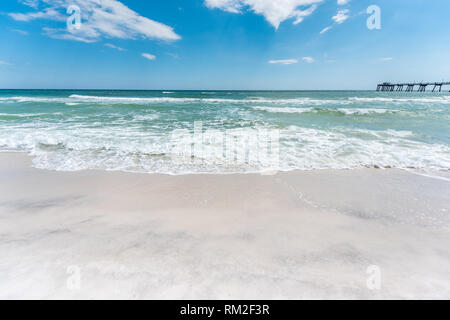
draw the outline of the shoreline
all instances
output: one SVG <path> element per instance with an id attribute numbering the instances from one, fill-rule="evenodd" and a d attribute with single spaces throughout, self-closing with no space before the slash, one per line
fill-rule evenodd
<path id="1" fill-rule="evenodd" d="M 366 169 L 282 172 L 270 177 L 259 174 L 219 174 L 167 175 L 98 171 L 63 172 L 42 170 L 31 167 L 31 157 L 22 153 L 0 153 L 0 251 L 0 298 L 51 299 L 310 299 L 407 299 L 450 298 L 449 260 L 448 247 L 450 243 L 450 182 L 426 177 L 398 169 L 381 170 Z M 369 290 L 367 269 L 377 265 L 381 273 L 381 289 Z M 72 291 L 67 284 L 74 268 L 80 271 L 81 287 Z"/>
<path id="2" fill-rule="evenodd" d="M 42 168 L 36 167 L 32 164 L 34 156 L 25 151 L 0 151 L 0 157 L 3 155 L 19 155 L 30 160 L 25 160 L 25 162 L 29 162 L 29 166 L 34 169 L 48 172 L 69 173 L 86 173 L 90 172 L 95 173 L 108 173 L 139 174 L 154 176 L 166 176 L 170 177 L 183 176 L 221 176 L 254 175 L 269 176 L 293 173 L 295 174 L 321 172 L 342 172 L 368 170 L 386 170 L 401 171 L 424 177 L 446 181 L 450 181 L 450 169 L 422 168 L 416 168 L 412 167 L 406 168 L 399 168 L 390 166 L 382 167 L 377 165 L 353 168 L 322 168 L 300 169 L 293 169 L 287 170 L 278 169 L 273 171 L 269 170 L 265 171 L 245 172 L 198 172 L 176 173 L 163 173 L 139 171 L 116 169 L 118 170 L 104 169 L 91 169 L 69 170 L 62 170 Z"/>

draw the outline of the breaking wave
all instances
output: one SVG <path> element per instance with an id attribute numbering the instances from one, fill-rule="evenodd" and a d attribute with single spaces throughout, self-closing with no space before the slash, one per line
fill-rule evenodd
<path id="1" fill-rule="evenodd" d="M 217 154 L 182 163 L 175 162 L 172 158 L 173 146 L 172 133 L 180 128 L 193 134 L 194 123 L 203 122 L 203 132 L 214 130 L 226 138 L 227 130 L 242 130 L 250 133 L 262 129 L 279 129 L 279 170 L 345 169 L 369 167 L 450 170 L 450 138 L 447 127 L 450 116 L 450 96 L 417 95 L 391 96 L 354 92 L 348 93 L 318 92 L 314 93 L 244 92 L 178 92 L 144 93 L 140 96 L 134 92 L 89 91 L 83 92 L 23 92 L 0 96 L 0 151 L 17 151 L 26 152 L 33 156 L 36 168 L 70 171 L 93 169 L 173 174 L 206 173 L 241 173 L 260 172 L 269 165 L 264 159 L 258 164 L 250 162 L 217 164 Z M 235 143 L 234 154 L 245 154 L 245 144 Z"/>

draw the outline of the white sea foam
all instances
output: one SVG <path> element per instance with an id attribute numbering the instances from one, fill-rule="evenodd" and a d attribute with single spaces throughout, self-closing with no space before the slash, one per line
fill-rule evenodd
<path id="1" fill-rule="evenodd" d="M 305 113 L 314 112 L 316 111 L 312 108 L 298 108 L 278 107 L 266 107 L 258 106 L 252 108 L 253 110 L 270 112 L 271 113 Z"/>
<path id="2" fill-rule="evenodd" d="M 8 130 L 0 130 L 0 149 L 4 150 L 29 152 L 34 158 L 34 166 L 45 169 L 71 171 L 90 169 L 115 170 L 171 174 L 207 173 L 247 173 L 265 171 L 264 162 L 259 167 L 248 163 L 218 165 L 213 158 L 206 157 L 199 163 L 174 163 L 171 158 L 170 135 L 159 132 L 142 133 L 130 126 L 114 130 L 107 128 L 54 127 L 40 130 L 40 134 L 36 135 L 34 128 L 27 127 Z M 408 131 L 386 130 L 382 131 L 340 128 L 333 130 L 323 130 L 291 126 L 280 131 L 280 171 L 323 169 L 346 169 L 368 167 L 419 168 L 442 170 L 450 170 L 450 147 L 443 144 L 429 144 L 412 139 L 414 134 Z M 135 117 L 136 120 L 151 120 L 153 115 L 147 115 L 151 118 L 140 116 Z"/>
<path id="3" fill-rule="evenodd" d="M 240 104 L 253 103 L 287 104 L 303 105 L 308 104 L 317 105 L 335 103 L 349 104 L 349 101 L 321 100 L 316 100 L 307 98 L 291 99 L 266 99 L 262 98 L 242 99 L 207 98 L 183 98 L 161 97 L 117 97 L 97 96 L 75 95 L 71 95 L 69 98 L 79 101 L 87 102 L 108 103 L 138 104 L 147 103 L 200 103 L 198 102 L 207 103 L 236 103 Z"/>
<path id="4" fill-rule="evenodd" d="M 173 102 L 192 102 L 199 101 L 202 99 L 188 98 L 180 98 L 158 97 L 150 97 L 146 98 L 142 97 L 115 97 L 99 96 L 95 96 L 77 95 L 75 94 L 70 96 L 70 98 L 79 101 L 89 102 L 108 103 L 121 103 L 125 104 L 144 103 L 150 103 Z"/>
<path id="5" fill-rule="evenodd" d="M 18 114 L 10 113 L 0 113 L 0 117 L 14 117 L 23 118 L 34 117 L 38 117 L 51 115 L 62 114 L 58 112 L 59 113 L 22 113 Z"/>
<path id="6" fill-rule="evenodd" d="M 350 101 L 363 102 L 371 102 L 394 103 L 435 103 L 450 104 L 450 96 L 440 96 L 438 97 L 412 97 L 402 98 L 394 97 L 396 98 L 376 97 L 355 97 L 349 98 Z"/>
<path id="7" fill-rule="evenodd" d="M 278 104 L 283 105 L 289 104 L 294 105 L 313 105 L 342 104 L 347 105 L 353 103 L 348 100 L 325 100 L 305 98 L 281 99 L 250 98 L 240 99 L 210 98 L 184 98 L 162 97 L 117 97 L 80 95 L 74 94 L 67 97 L 27 97 L 23 96 L 7 97 L 0 98 L 0 101 L 5 102 L 10 102 L 23 103 L 30 102 L 53 103 L 63 103 L 67 104 L 80 103 L 121 104 L 140 104 L 163 103 L 196 103 L 200 102 L 209 103 L 235 103 L 239 104 L 256 103 Z"/>
<path id="8" fill-rule="evenodd" d="M 147 114 L 143 115 L 138 115 L 134 116 L 134 120 L 139 121 L 150 121 L 155 120 L 159 118 L 159 115 L 157 114 Z"/>
<path id="9" fill-rule="evenodd" d="M 309 113 L 332 112 L 339 113 L 347 115 L 360 115 L 381 114 L 401 112 L 398 110 L 383 109 L 367 108 L 320 108 L 301 108 L 279 107 L 266 107 L 258 106 L 253 108 L 254 110 L 261 111 L 265 111 L 271 113 Z"/>
<path id="10" fill-rule="evenodd" d="M 349 105 L 353 103 L 352 101 L 345 99 L 319 99 L 303 98 L 281 99 L 269 99 L 258 97 L 255 98 L 242 100 L 242 101 L 254 103 L 262 103 L 280 105 L 292 105 L 311 106 L 334 105 Z"/>
<path id="11" fill-rule="evenodd" d="M 261 104 L 280 105 L 311 106 L 324 106 L 329 105 L 334 106 L 360 104 L 361 102 L 374 103 L 382 103 L 405 104 L 409 103 L 426 104 L 450 104 L 450 97 L 446 96 L 441 97 L 417 98 L 386 98 L 382 97 L 364 98 L 355 97 L 338 99 L 326 99 L 298 98 L 282 99 L 258 97 L 252 97 L 241 99 L 209 98 L 196 98 L 152 97 L 122 97 L 100 96 L 94 96 L 73 94 L 68 97 L 30 97 L 24 96 L 4 97 L 0 97 L 0 102 L 4 102 L 8 103 L 12 102 L 19 103 L 35 102 L 48 103 L 64 103 L 68 105 L 72 105 L 76 103 L 120 104 L 183 103 L 223 103 L 246 104 L 253 104 L 257 103 Z M 174 92 L 163 92 L 166 95 Z"/>
<path id="12" fill-rule="evenodd" d="M 41 97 L 32 97 L 20 96 L 16 96 L 14 97 L 2 97 L 0 98 L 0 102 L 8 102 L 23 103 L 32 102 L 51 103 L 63 103 L 70 102 L 69 98 Z"/>
<path id="13" fill-rule="evenodd" d="M 339 108 L 341 109 L 337 109 L 339 113 L 340 112 L 347 115 L 363 115 L 376 114 L 380 114 L 393 113 L 400 112 L 399 110 L 385 109 L 364 108 L 356 108 L 352 109 L 344 108 Z"/>

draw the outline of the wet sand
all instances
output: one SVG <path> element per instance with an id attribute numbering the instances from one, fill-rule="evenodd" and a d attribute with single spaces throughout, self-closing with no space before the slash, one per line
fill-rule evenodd
<path id="1" fill-rule="evenodd" d="M 401 170 L 379 170 L 373 169 L 279 173 L 273 176 L 253 175 L 204 175 L 172 176 L 93 171 L 59 172 L 34 169 L 27 155 L 2 153 L 0 160 L 0 298 L 58 299 L 331 299 L 450 298 L 450 174 L 440 173 L 440 178 L 424 176 Z M 380 272 L 379 290 L 367 285 L 368 278 L 374 280 L 373 266 Z"/>

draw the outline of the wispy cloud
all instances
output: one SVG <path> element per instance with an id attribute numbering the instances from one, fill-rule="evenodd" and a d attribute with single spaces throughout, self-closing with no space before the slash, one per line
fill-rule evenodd
<path id="1" fill-rule="evenodd" d="M 55 39 L 68 40 L 78 41 L 88 43 L 92 43 L 98 41 L 98 39 L 81 36 L 80 36 L 75 33 L 68 33 L 64 32 L 64 30 L 57 29 L 45 27 L 44 26 L 43 30 L 46 34 L 48 36 Z"/>
<path id="2" fill-rule="evenodd" d="M 303 57 L 302 60 L 307 63 L 314 63 L 315 61 L 315 59 L 311 57 Z"/>
<path id="3" fill-rule="evenodd" d="M 47 8 L 42 11 L 27 13 L 11 13 L 8 15 L 14 19 L 13 20 L 26 22 L 37 19 L 44 19 L 62 21 L 66 21 L 67 17 L 68 16 L 63 16 L 59 11 L 54 8 Z"/>
<path id="4" fill-rule="evenodd" d="M 289 19 L 294 19 L 294 25 L 302 22 L 304 18 L 312 14 L 318 6 L 316 5 L 320 3 L 324 0 L 205 0 L 205 4 L 208 8 L 215 9 L 219 9 L 233 13 L 239 13 L 246 9 L 250 10 L 257 14 L 264 16 L 267 21 L 277 29 L 282 22 Z M 305 9 L 300 9 L 301 6 Z"/>
<path id="5" fill-rule="evenodd" d="M 65 22 L 69 16 L 65 12 L 70 5 L 76 5 L 80 7 L 81 11 L 82 24 L 80 29 L 67 30 L 65 26 L 59 29 L 49 28 L 44 29 L 48 36 L 59 39 L 66 39 L 87 42 L 94 42 L 99 40 L 103 37 L 111 38 L 130 39 L 136 39 L 140 38 L 149 39 L 155 39 L 169 41 L 179 40 L 181 37 L 174 32 L 173 28 L 166 25 L 142 16 L 129 8 L 118 0 L 38 0 L 34 1 L 28 0 L 22 0 L 21 2 L 33 8 L 44 7 L 41 11 L 26 13 L 10 13 L 9 16 L 16 20 L 25 22 L 37 19 L 43 19 Z"/>
<path id="6" fill-rule="evenodd" d="M 269 60 L 268 63 L 273 64 L 278 64 L 287 65 L 294 64 L 298 63 L 298 60 L 294 59 L 283 59 L 279 60 Z"/>
<path id="7" fill-rule="evenodd" d="M 178 54 L 174 53 L 167 53 L 168 55 L 175 59 L 180 59 L 180 56 Z"/>
<path id="8" fill-rule="evenodd" d="M 344 10 L 338 10 L 337 14 L 336 15 L 332 17 L 332 19 L 334 22 L 335 23 L 325 28 L 320 31 L 320 34 L 324 34 L 325 33 L 333 28 L 333 26 L 344 23 L 350 16 L 349 17 L 350 10 L 346 9 L 342 9 Z M 337 2 L 339 3 L 337 4 L 342 5 L 347 3 L 350 1 L 342 0 Z"/>
<path id="9" fill-rule="evenodd" d="M 151 60 L 155 60 L 156 58 L 157 57 L 153 55 L 148 53 L 142 53 L 142 57 L 144 57 L 146 59 Z"/>
<path id="10" fill-rule="evenodd" d="M 349 0 L 337 0 L 337 4 L 340 5 L 345 5 L 349 3 L 351 1 Z"/>
<path id="11" fill-rule="evenodd" d="M 348 13 L 351 12 L 347 9 L 343 9 L 345 10 L 339 10 L 337 14 L 336 15 L 332 17 L 332 20 L 336 22 L 337 24 L 341 24 L 346 21 L 349 17 Z"/>
<path id="12" fill-rule="evenodd" d="M 284 65 L 297 64 L 299 61 L 296 59 L 281 59 L 279 60 L 269 60 L 268 63 L 273 64 L 279 64 Z M 300 59 L 304 62 L 309 63 L 314 63 L 315 61 L 315 59 L 311 57 L 303 57 Z"/>
<path id="13" fill-rule="evenodd" d="M 33 8 L 37 8 L 39 3 L 39 0 L 19 0 L 19 2 L 23 3 L 25 5 L 29 6 Z"/>
<path id="14" fill-rule="evenodd" d="M 110 48 L 115 49 L 119 51 L 125 51 L 125 49 L 109 43 L 106 43 L 105 46 Z"/>
<path id="15" fill-rule="evenodd" d="M 0 61 L 0 65 L 12 66 L 14 64 L 4 61 Z"/>
<path id="16" fill-rule="evenodd" d="M 30 34 L 26 31 L 18 29 L 12 29 L 10 30 L 16 33 L 23 34 L 21 35 L 26 35 Z"/>
<path id="17" fill-rule="evenodd" d="M 329 26 L 325 28 L 319 33 L 322 34 L 330 30 L 331 28 L 332 30 L 332 26 Z"/>
<path id="18" fill-rule="evenodd" d="M 395 59 L 391 57 L 384 57 L 386 58 L 381 58 L 380 61 L 389 62 L 387 61 L 392 61 Z"/>

